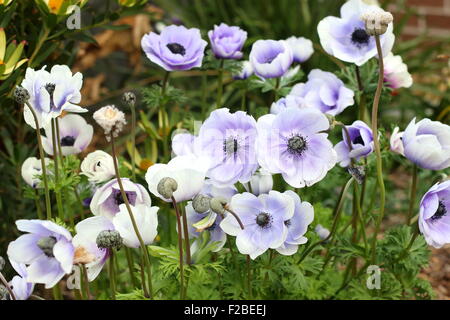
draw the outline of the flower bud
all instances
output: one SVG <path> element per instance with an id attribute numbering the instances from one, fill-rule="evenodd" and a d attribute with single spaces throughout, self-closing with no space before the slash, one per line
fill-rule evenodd
<path id="1" fill-rule="evenodd" d="M 104 129 L 104 133 L 106 137 L 107 141 L 110 141 L 110 134 L 112 133 L 113 137 L 117 137 L 120 132 L 122 131 L 123 127 L 126 123 L 125 114 L 114 106 L 107 106 L 103 107 L 96 111 L 93 115 L 94 120 Z"/>
<path id="2" fill-rule="evenodd" d="M 362 166 L 349 166 L 348 169 L 348 171 L 357 182 L 358 184 L 362 184 L 364 180 L 365 176 L 365 168 Z"/>
<path id="3" fill-rule="evenodd" d="M 225 211 L 225 206 L 227 203 L 226 199 L 222 197 L 215 197 L 210 200 L 210 207 L 212 211 L 218 214 L 223 215 Z"/>
<path id="4" fill-rule="evenodd" d="M 321 240 L 325 240 L 330 235 L 330 231 L 326 228 L 325 229 L 322 225 L 318 224 L 315 229 L 315 231 Z"/>
<path id="5" fill-rule="evenodd" d="M 365 27 L 367 34 L 374 36 L 376 35 L 380 35 L 384 34 L 387 30 L 389 23 L 393 22 L 393 17 L 391 13 L 387 12 L 380 8 L 376 8 L 366 12 L 362 14 L 361 18 L 365 23 Z"/>
<path id="6" fill-rule="evenodd" d="M 194 209 L 197 213 L 204 213 L 210 209 L 210 205 L 211 197 L 201 194 L 199 194 L 195 196 L 192 201 L 192 205 Z"/>
<path id="7" fill-rule="evenodd" d="M 14 98 L 17 103 L 22 104 L 26 103 L 30 98 L 29 92 L 24 88 L 19 86 L 15 88 L 13 95 Z"/>
<path id="8" fill-rule="evenodd" d="M 96 243 L 99 248 L 108 249 L 120 249 L 123 243 L 123 240 L 118 231 L 114 230 L 105 230 L 101 232 L 100 232 L 96 239 Z"/>
<path id="9" fill-rule="evenodd" d="M 168 199 L 172 198 L 174 192 L 177 190 L 178 186 L 177 181 L 172 178 L 168 177 L 164 177 L 166 178 L 161 179 L 157 186 L 157 192 L 165 198 Z"/>
<path id="10" fill-rule="evenodd" d="M 123 102 L 129 106 L 131 107 L 134 106 L 136 101 L 136 97 L 134 93 L 132 92 L 125 92 L 122 97 Z"/>

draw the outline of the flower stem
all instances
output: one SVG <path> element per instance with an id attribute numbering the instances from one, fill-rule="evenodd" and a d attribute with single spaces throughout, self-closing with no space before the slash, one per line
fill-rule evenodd
<path id="1" fill-rule="evenodd" d="M 375 227 L 372 243 L 372 256 L 371 261 L 374 265 L 376 257 L 376 252 L 377 236 L 379 232 L 382 220 L 384 215 L 385 205 L 385 187 L 383 177 L 382 160 L 380 146 L 378 136 L 378 110 L 382 87 L 383 87 L 384 75 L 383 54 L 382 52 L 379 35 L 375 35 L 375 40 L 378 54 L 379 58 L 379 71 L 378 82 L 373 103 L 372 112 L 372 128 L 374 145 L 376 156 L 376 160 L 377 178 L 380 194 L 380 208 Z"/>
<path id="2" fill-rule="evenodd" d="M 44 187 L 45 191 L 46 213 L 47 220 L 50 220 L 52 217 L 50 197 L 49 189 L 48 184 L 47 172 L 44 153 L 42 145 L 42 140 L 40 132 L 39 124 L 37 116 L 35 111 L 32 107 L 27 101 L 26 103 L 27 107 L 28 107 L 32 114 L 34 119 L 36 129 L 36 133 L 38 144 L 38 146 L 40 157 L 43 176 Z"/>
<path id="3" fill-rule="evenodd" d="M 134 288 L 137 287 L 137 283 L 136 279 L 134 275 L 134 263 L 132 254 L 129 248 L 125 247 L 124 249 L 125 251 L 126 257 L 130 275 L 130 279 L 132 284 Z"/>
<path id="4" fill-rule="evenodd" d="M 329 240 L 335 234 L 340 216 L 341 214 L 342 208 L 344 201 L 345 196 L 351 184 L 354 180 L 353 176 L 347 182 L 342 189 L 341 192 L 339 199 L 333 213 L 334 217 L 334 218 L 331 230 L 329 235 L 324 239 L 318 241 L 307 248 L 299 260 L 298 264 L 300 264 L 315 247 Z"/>
<path id="5" fill-rule="evenodd" d="M 59 163 L 57 147 L 57 139 L 55 119 L 52 119 L 51 122 L 52 136 L 53 154 L 53 158 L 55 170 L 55 193 L 57 204 L 58 216 L 63 222 L 64 220 L 64 213 L 62 203 L 59 175 Z"/>
<path id="6" fill-rule="evenodd" d="M 187 221 L 186 212 L 183 212 L 182 215 L 183 229 L 185 244 L 186 260 L 186 264 L 189 265 L 191 264 L 191 259 L 190 244 L 188 230 L 188 225 Z"/>
<path id="7" fill-rule="evenodd" d="M 280 86 L 280 78 L 276 78 L 276 83 L 274 93 L 274 101 L 272 102 L 276 102 L 278 99 L 279 95 L 278 91 Z"/>
<path id="8" fill-rule="evenodd" d="M 80 281 L 83 282 L 84 282 L 84 289 L 86 300 L 90 300 L 90 292 L 89 285 L 88 274 L 86 266 L 83 264 L 82 263 L 82 268 L 83 280 Z"/>
<path id="9" fill-rule="evenodd" d="M 234 217 L 237 221 L 241 229 L 244 230 L 244 226 L 239 217 L 236 213 L 227 206 L 224 207 L 226 211 L 227 211 L 234 216 Z M 250 183 L 249 184 L 250 186 Z"/>
<path id="10" fill-rule="evenodd" d="M 358 108 L 359 106 L 359 114 L 358 118 L 363 121 L 365 122 L 366 112 L 365 103 L 365 99 L 364 88 L 360 73 L 360 69 L 359 66 L 355 65 L 357 82 L 358 82 L 358 88 L 360 92 L 360 98 Z"/>
<path id="11" fill-rule="evenodd" d="M 39 198 L 39 192 L 36 188 L 35 193 L 35 201 L 37 213 L 38 219 L 42 220 L 46 219 L 45 218 L 42 212 L 41 205 Z"/>
<path id="12" fill-rule="evenodd" d="M 251 277 L 251 265 L 250 256 L 248 255 L 246 256 L 247 272 L 247 281 L 248 291 L 249 299 L 252 299 L 252 294 Z"/>
<path id="13" fill-rule="evenodd" d="M 247 89 L 243 89 L 242 91 L 241 100 L 241 111 L 247 111 L 246 108 L 246 101 Z"/>
<path id="14" fill-rule="evenodd" d="M 221 59 L 220 62 L 220 66 L 218 72 L 218 88 L 217 95 L 216 108 L 220 108 L 221 104 L 222 97 L 223 93 L 223 73 L 224 59 Z"/>
<path id="15" fill-rule="evenodd" d="M 112 300 L 116 300 L 116 281 L 115 268 L 114 264 L 115 254 L 114 249 L 110 249 L 109 268 L 109 278 L 110 282 L 111 296 Z"/>
<path id="16" fill-rule="evenodd" d="M 183 266 L 184 262 L 183 255 L 183 244 L 181 234 L 181 230 L 182 230 L 180 213 L 177 206 L 177 203 L 174 197 L 172 195 L 171 199 L 176 213 L 177 218 L 178 236 L 179 257 L 180 273 L 180 299 L 183 300 L 184 298 L 184 271 Z M 185 236 L 187 237 L 187 233 Z"/>
<path id="17" fill-rule="evenodd" d="M 141 250 L 142 256 L 143 254 L 145 264 L 147 268 L 148 284 L 150 299 L 153 295 L 152 288 L 152 284 L 151 267 L 149 255 L 136 223 L 133 213 L 122 183 L 119 172 L 116 156 L 115 146 L 114 139 L 113 131 L 111 131 L 110 138 L 112 152 L 112 156 L 117 180 L 120 190 L 122 198 L 123 199 L 131 220 L 133 228 L 140 244 Z"/>
<path id="18" fill-rule="evenodd" d="M 416 164 L 413 165 L 412 184 L 411 182 L 410 198 L 409 207 L 407 220 L 407 224 L 411 224 L 411 221 L 414 215 L 414 210 L 416 198 L 417 183 L 418 173 L 418 168 Z"/>
<path id="19" fill-rule="evenodd" d="M 132 117 L 131 130 L 132 150 L 131 158 L 132 166 L 132 179 L 135 183 L 136 181 L 136 177 L 135 168 L 136 164 L 135 164 L 136 144 L 136 118 L 135 107 L 134 103 L 131 103 L 131 109 Z"/>

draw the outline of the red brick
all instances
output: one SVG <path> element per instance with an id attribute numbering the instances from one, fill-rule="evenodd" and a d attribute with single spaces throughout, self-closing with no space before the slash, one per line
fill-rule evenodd
<path id="1" fill-rule="evenodd" d="M 416 15 L 410 15 L 406 24 L 407 25 L 413 27 L 418 27 L 419 25 L 419 17 Z M 394 24 L 399 23 L 404 16 L 404 14 L 402 13 L 396 12 L 398 13 L 393 13 L 394 15 Z"/>
<path id="2" fill-rule="evenodd" d="M 438 15 L 432 15 L 428 14 L 430 15 L 426 15 L 426 23 L 428 28 L 436 28 L 449 29 L 450 31 L 450 16 Z M 449 34 L 450 36 L 450 32 L 449 30 Z"/>

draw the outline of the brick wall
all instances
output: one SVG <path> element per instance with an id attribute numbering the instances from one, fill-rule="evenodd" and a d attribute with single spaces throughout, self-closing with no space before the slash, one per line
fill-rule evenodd
<path id="1" fill-rule="evenodd" d="M 398 21 L 402 16 L 402 12 L 406 12 L 410 9 L 414 14 L 409 18 L 408 22 L 403 30 L 402 35 L 409 38 L 422 34 L 426 31 L 429 35 L 436 36 L 443 36 L 450 37 L 450 0 L 405 0 L 404 3 L 408 9 L 406 9 L 402 6 L 403 1 L 399 0 L 392 0 L 388 6 L 388 10 L 394 13 L 394 19 Z"/>

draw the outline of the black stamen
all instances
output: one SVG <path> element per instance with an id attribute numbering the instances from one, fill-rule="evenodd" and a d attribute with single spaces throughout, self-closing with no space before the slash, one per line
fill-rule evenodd
<path id="1" fill-rule="evenodd" d="M 256 218 L 256 223 L 262 228 L 268 228 L 273 219 L 270 214 L 263 212 L 262 212 L 258 214 Z"/>
<path id="2" fill-rule="evenodd" d="M 186 52 L 185 47 L 177 43 L 169 43 L 168 45 L 167 43 L 167 47 L 172 53 L 177 54 L 179 54 L 183 56 L 184 56 Z"/>
<path id="3" fill-rule="evenodd" d="M 233 155 L 237 153 L 238 149 L 239 146 L 238 141 L 236 138 L 230 137 L 232 138 L 225 139 L 223 142 L 223 151 L 228 155 Z"/>
<path id="4" fill-rule="evenodd" d="M 299 156 L 303 154 L 303 153 L 307 148 L 307 143 L 305 138 L 299 135 L 297 135 L 290 138 L 289 137 L 288 144 L 288 152 L 294 155 Z"/>
<path id="5" fill-rule="evenodd" d="M 71 136 L 66 136 L 61 139 L 61 146 L 73 146 L 75 142 L 75 138 Z"/>
<path id="6" fill-rule="evenodd" d="M 351 36 L 351 40 L 353 43 L 359 47 L 360 47 L 363 45 L 367 45 L 370 37 L 364 29 L 361 29 L 359 28 L 354 30 Z"/>
<path id="7" fill-rule="evenodd" d="M 447 210 L 445 206 L 442 201 L 439 201 L 438 209 L 437 209 L 435 213 L 431 218 L 433 220 L 438 220 L 447 214 Z"/>
<path id="8" fill-rule="evenodd" d="M 125 203 L 123 198 L 121 192 L 118 192 L 115 196 L 114 198 L 115 202 L 117 205 L 117 206 L 121 206 L 120 205 Z M 130 201 L 129 197 L 127 193 L 125 193 L 128 200 L 130 203 Z"/>
<path id="9" fill-rule="evenodd" d="M 352 143 L 355 144 L 360 144 L 364 146 L 365 144 L 360 134 L 358 137 L 357 135 L 357 137 L 353 139 Z"/>

